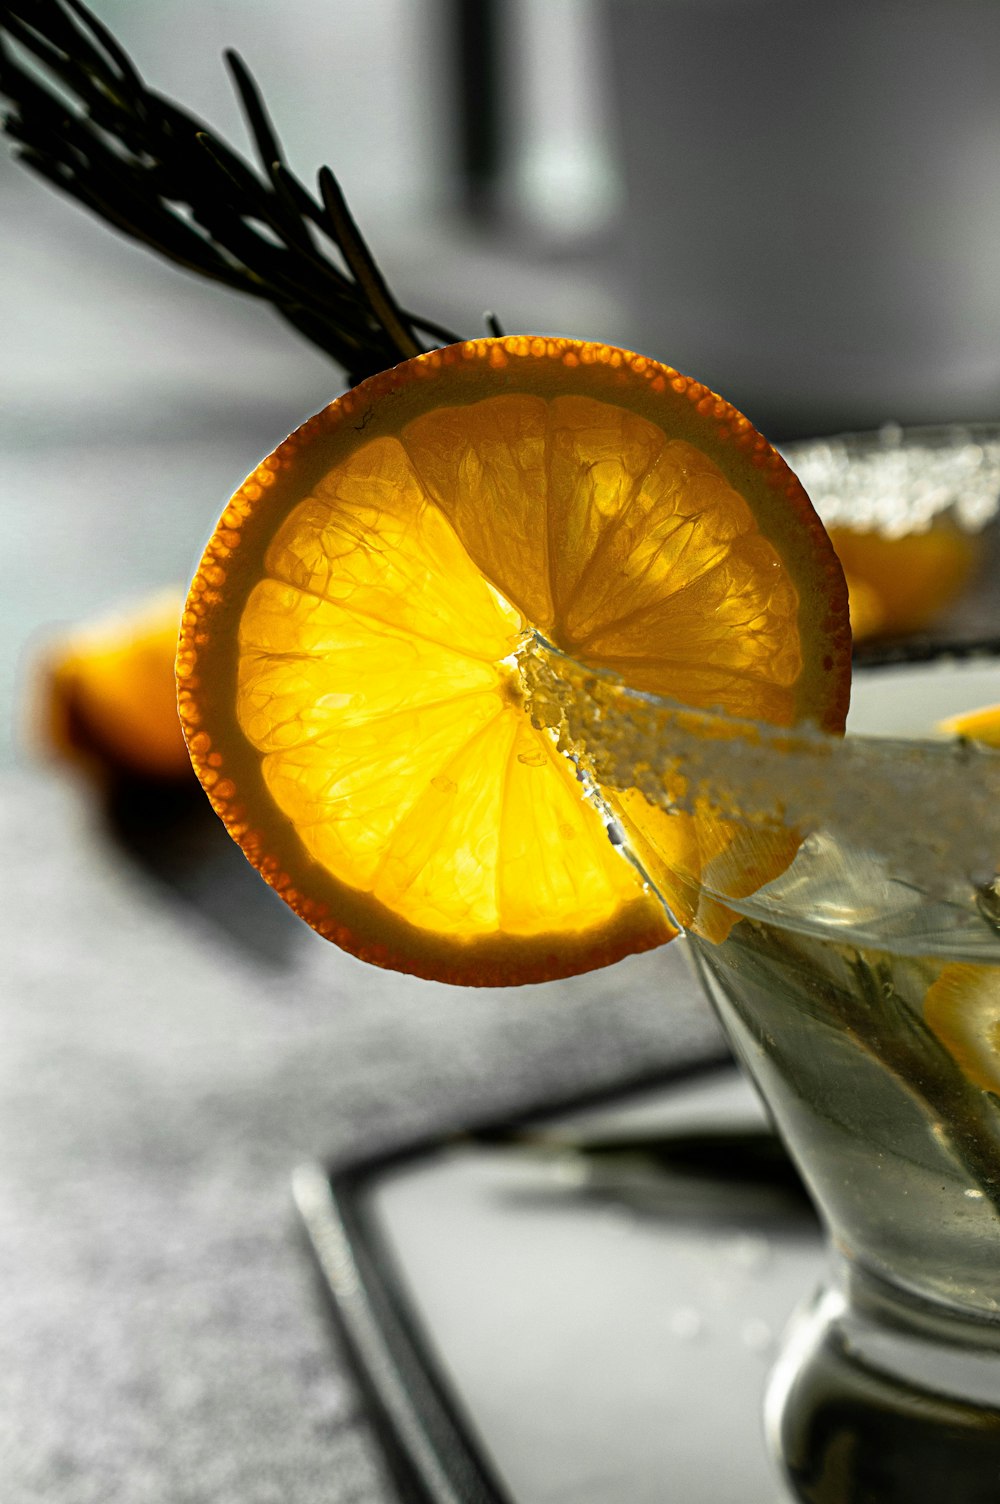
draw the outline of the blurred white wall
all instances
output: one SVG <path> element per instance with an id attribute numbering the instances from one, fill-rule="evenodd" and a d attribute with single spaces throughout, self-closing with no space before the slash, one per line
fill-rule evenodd
<path id="1" fill-rule="evenodd" d="M 511 85 L 511 200 L 518 213 L 545 238 L 566 241 L 603 231 L 620 207 L 622 184 L 613 129 L 613 89 L 596 0 L 508 0 L 509 32 L 508 62 Z"/>
<path id="2" fill-rule="evenodd" d="M 715 386 L 773 431 L 817 431 L 881 424 L 1000 416 L 1000 9 L 995 0 L 834 0 L 820 7 L 795 0 L 603 0 L 601 18 L 629 205 L 616 251 L 634 337 L 644 347 Z"/>
<path id="3" fill-rule="evenodd" d="M 234 143 L 246 138 L 223 59 L 224 49 L 235 48 L 257 80 L 296 172 L 311 183 L 320 164 L 333 165 L 359 215 L 410 214 L 425 204 L 432 190 L 442 152 L 440 57 L 434 0 L 205 0 L 95 0 L 94 10 L 127 47 L 148 82 L 202 116 Z"/>

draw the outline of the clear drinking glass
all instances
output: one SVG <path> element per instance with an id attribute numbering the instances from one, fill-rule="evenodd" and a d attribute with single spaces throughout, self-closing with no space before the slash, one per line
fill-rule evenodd
<path id="1" fill-rule="evenodd" d="M 682 708 L 580 667 L 543 644 L 530 667 L 536 716 L 555 728 L 613 819 L 614 790 L 638 786 L 650 802 L 672 812 L 696 812 L 714 831 L 706 866 L 693 858 L 663 898 L 676 917 L 676 893 L 688 895 L 680 917 L 696 967 L 739 1059 L 757 1086 L 809 1189 L 827 1233 L 830 1266 L 823 1286 L 793 1324 L 771 1378 L 766 1408 L 767 1431 L 794 1497 L 812 1504 L 995 1504 L 1000 1497 L 1000 884 L 1000 752 L 954 738 L 934 738 L 934 702 L 955 680 L 939 663 L 912 671 L 911 717 L 928 730 L 924 738 L 849 735 L 843 742 L 810 730 L 783 731 Z M 934 463 L 946 474 L 970 463 L 968 435 L 937 433 L 847 441 L 847 470 L 881 452 L 906 451 L 913 474 L 885 504 L 920 511 Z M 773 875 L 749 894 L 744 874 L 755 861 Z M 957 504 L 943 487 L 936 510 Z M 866 483 L 878 492 L 877 464 Z M 612 831 L 628 847 L 628 829 Z M 845 452 L 832 447 L 834 469 Z"/>

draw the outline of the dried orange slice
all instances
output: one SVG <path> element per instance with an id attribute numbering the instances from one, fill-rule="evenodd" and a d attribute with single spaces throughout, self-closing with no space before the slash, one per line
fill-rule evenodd
<path id="1" fill-rule="evenodd" d="M 567 976 L 662 942 L 675 932 L 633 864 L 621 857 L 576 771 L 526 713 L 518 665 L 538 634 L 583 662 L 619 672 L 631 686 L 785 725 L 808 718 L 832 730 L 842 727 L 848 697 L 850 638 L 842 573 L 820 523 L 787 466 L 746 419 L 703 386 L 649 360 L 598 344 L 506 337 L 434 351 L 369 380 L 306 423 L 257 468 L 225 510 L 190 588 L 177 663 L 179 704 L 194 766 L 231 833 L 285 900 L 320 932 L 368 960 L 454 983 L 499 984 Z"/>

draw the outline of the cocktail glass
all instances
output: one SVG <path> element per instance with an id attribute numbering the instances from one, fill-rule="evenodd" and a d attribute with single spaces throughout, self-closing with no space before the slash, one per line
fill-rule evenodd
<path id="1" fill-rule="evenodd" d="M 815 1504 L 993 1504 L 1000 1499 L 1000 884 L 1000 753 L 959 739 L 933 739 L 935 689 L 953 683 L 939 665 L 916 672 L 912 689 L 926 698 L 910 710 L 928 737 L 828 736 L 737 722 L 630 691 L 542 646 L 529 669 L 536 715 L 555 728 L 613 817 L 615 789 L 639 788 L 649 802 L 674 813 L 696 813 L 709 838 L 658 885 L 682 924 L 694 963 L 740 1061 L 753 1080 L 811 1193 L 827 1234 L 829 1261 L 824 1285 L 791 1325 L 765 1401 L 768 1436 L 795 1498 Z M 919 511 L 932 464 L 920 464 L 920 435 L 891 439 L 907 451 L 913 476 L 898 501 Z M 969 436 L 936 434 L 929 447 L 954 472 L 968 459 Z M 767 871 L 771 879 L 748 893 L 749 870 Z"/>

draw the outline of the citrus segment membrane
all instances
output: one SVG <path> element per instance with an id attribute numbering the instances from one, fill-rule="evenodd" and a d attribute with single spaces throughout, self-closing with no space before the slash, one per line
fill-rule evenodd
<path id="1" fill-rule="evenodd" d="M 489 582 L 416 475 L 404 442 L 388 437 L 364 444 L 289 512 L 264 554 L 266 577 L 253 587 L 239 622 L 240 657 L 236 704 L 240 728 L 261 755 L 265 785 L 314 861 L 413 925 L 456 937 L 492 932 L 546 934 L 555 926 L 585 931 L 609 920 L 637 882 L 610 846 L 573 771 L 526 718 L 510 662 L 526 634 L 526 620 Z"/>
<path id="2" fill-rule="evenodd" d="M 640 688 L 786 725 L 809 717 L 832 729 L 843 720 L 850 657 L 842 576 L 804 496 L 777 456 L 728 405 L 665 367 L 603 347 L 564 341 L 487 340 L 432 353 L 367 382 L 306 424 L 259 467 L 227 508 L 191 588 L 178 659 L 179 701 L 194 764 L 228 828 L 270 882 L 317 929 L 365 958 L 447 981 L 486 983 L 537 980 L 587 969 L 667 939 L 676 931 L 639 870 L 609 839 L 607 810 L 546 727 L 532 723 L 523 669 L 543 640 Z"/>
<path id="3" fill-rule="evenodd" d="M 444 514 L 430 501 L 399 440 L 390 438 L 363 443 L 354 455 L 323 477 L 312 493 L 293 509 L 265 553 L 265 574 L 302 593 L 307 611 L 322 605 L 339 607 L 353 618 L 366 620 L 491 663 L 511 651 L 524 624 L 519 613 L 502 598 L 467 552 Z"/>

